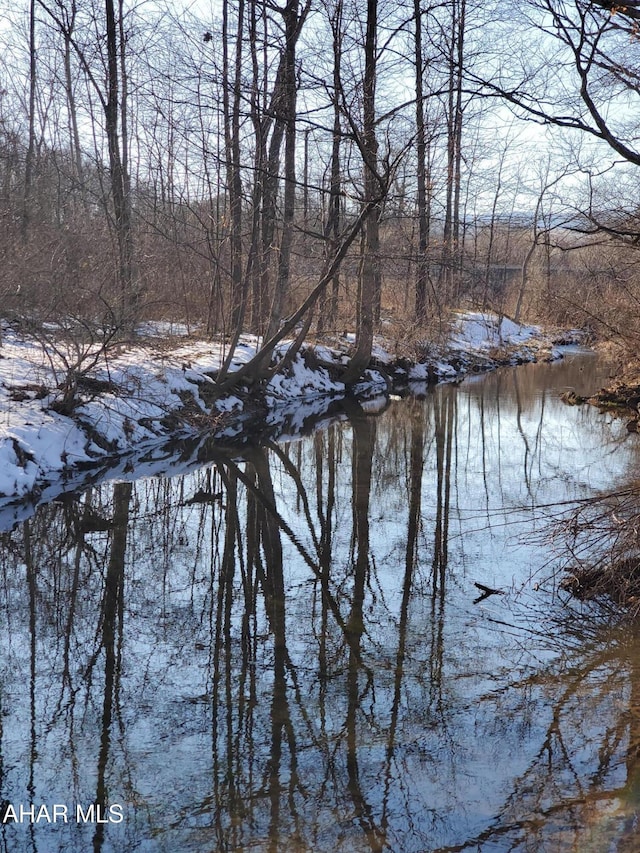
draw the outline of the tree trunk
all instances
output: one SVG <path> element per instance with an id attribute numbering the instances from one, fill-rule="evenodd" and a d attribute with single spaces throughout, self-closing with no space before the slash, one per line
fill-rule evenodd
<path id="1" fill-rule="evenodd" d="M 264 313 L 260 283 L 260 225 L 263 196 L 263 187 L 267 155 L 266 150 L 266 140 L 270 118 L 262 119 L 262 111 L 266 109 L 266 94 L 260 84 L 258 48 L 258 21 L 256 0 L 251 0 L 249 19 L 249 38 L 252 72 L 252 80 L 250 104 L 250 115 L 255 137 L 254 169 L 255 173 L 252 197 L 252 216 L 251 239 L 245 276 L 251 283 L 252 296 L 251 305 L 251 329 L 258 334 Z M 262 38 L 266 44 L 266 32 Z"/>
<path id="2" fill-rule="evenodd" d="M 265 326 L 272 327 L 279 322 L 279 318 L 271 320 L 272 309 L 281 305 L 288 285 L 288 254 L 291 246 L 284 245 L 285 257 L 280 266 L 277 286 L 278 296 L 271 307 L 271 263 L 276 231 L 277 203 L 280 175 L 280 156 L 282 143 L 286 133 L 295 134 L 296 91 L 295 50 L 298 37 L 309 9 L 309 2 L 299 11 L 299 0 L 287 0 L 285 7 L 281 10 L 285 26 L 285 43 L 280 56 L 279 63 L 268 109 L 264 119 L 260 118 L 257 100 L 252 100 L 252 114 L 255 126 L 259 121 L 257 153 L 261 160 L 257 170 L 257 178 L 260 182 L 261 213 L 259 263 L 255 271 L 252 318 L 255 332 L 265 331 Z M 289 171 L 293 170 L 293 178 L 288 182 L 289 208 L 294 207 L 291 194 L 295 192 L 295 161 L 290 158 Z M 257 54 L 254 46 L 252 52 L 254 75 L 254 86 L 257 86 Z M 271 125 L 272 129 L 267 153 L 266 139 Z M 294 223 L 292 213 L 290 221 L 285 228 Z M 255 23 L 255 8 L 251 17 Z M 288 144 L 294 144 L 295 137 Z"/>
<path id="3" fill-rule="evenodd" d="M 418 225 L 418 251 L 416 267 L 415 312 L 417 322 L 425 322 L 427 311 L 427 294 L 429 274 L 428 248 L 429 238 L 429 224 L 426 179 L 426 133 L 424 107 L 422 25 L 422 13 L 420 0 L 414 0 L 415 35 L 414 39 L 415 55 L 416 103 L 416 146 L 417 168 L 417 203 Z"/>
<path id="4" fill-rule="evenodd" d="M 466 0 L 459 0 L 459 12 L 457 22 L 456 67 L 456 88 L 453 131 L 454 135 L 453 193 L 452 228 L 452 279 L 454 304 L 458 302 L 460 291 L 462 267 L 462 247 L 460 241 L 460 213 L 463 112 L 462 97 L 465 29 L 466 25 Z"/>
<path id="5" fill-rule="evenodd" d="M 285 7 L 285 41 L 284 76 L 282 96 L 281 121 L 285 136 L 284 188 L 282 231 L 278 261 L 278 271 L 267 331 L 267 339 L 276 333 L 280 323 L 289 286 L 290 260 L 293 236 L 295 205 L 296 175 L 295 164 L 297 83 L 296 82 L 295 53 L 297 37 L 299 31 L 298 2 L 296 0 Z M 273 199 L 275 205 L 275 195 Z"/>
<path id="6" fill-rule="evenodd" d="M 338 250 L 341 219 L 341 173 L 340 168 L 341 146 L 341 121 L 340 102 L 342 87 L 341 76 L 342 54 L 342 23 L 343 7 L 342 0 L 338 0 L 331 20 L 333 49 L 333 120 L 328 211 L 324 229 L 325 251 L 325 260 L 332 258 Z M 318 318 L 317 333 L 322 334 L 326 329 L 335 330 L 337 322 L 340 276 L 337 268 L 332 281 L 330 294 L 323 297 L 323 302 Z"/>
<path id="7" fill-rule="evenodd" d="M 234 331 L 241 331 L 244 319 L 247 290 L 243 285 L 242 228 L 242 194 L 240 140 L 240 103 L 242 79 L 242 47 L 244 8 L 244 0 L 239 0 L 237 16 L 237 27 L 235 43 L 235 61 L 233 85 L 233 104 L 230 97 L 231 78 L 228 53 L 229 36 L 228 31 L 229 1 L 225 0 L 223 7 L 223 30 L 222 34 L 223 54 L 223 102 L 226 169 L 230 216 L 230 261 L 231 283 L 231 324 Z"/>
<path id="8" fill-rule="evenodd" d="M 459 251 L 461 166 L 462 158 L 461 149 L 463 112 L 462 103 L 462 77 L 466 7 L 466 0 L 454 0 L 452 6 L 451 33 L 448 54 L 447 143 L 447 170 L 445 212 L 441 265 L 439 280 L 444 293 L 443 298 L 445 302 L 455 301 L 458 297 L 459 284 L 458 279 L 460 264 Z"/>
<path id="9" fill-rule="evenodd" d="M 137 298 L 134 292 L 133 249 L 129 181 L 127 170 L 126 123 L 123 128 L 122 145 L 119 136 L 119 117 L 126 115 L 126 80 L 120 80 L 119 67 L 124 67 L 124 44 L 119 44 L 122 40 L 122 31 L 119 40 L 113 0 L 105 0 L 107 56 L 107 96 L 104 106 L 110 168 L 110 182 L 114 211 L 115 228 L 118 247 L 118 274 L 120 290 L 120 315 L 117 321 L 127 328 L 133 325 L 137 308 Z M 120 0 L 119 10 L 122 17 L 122 4 Z"/>
<path id="10" fill-rule="evenodd" d="M 70 20 L 68 32 L 64 32 L 64 60 L 66 96 L 69 115 L 69 129 L 74 175 L 80 197 L 82 209 L 87 209 L 84 181 L 84 175 L 80 139 L 71 65 L 71 42 L 74 26 L 75 10 Z"/>
<path id="11" fill-rule="evenodd" d="M 377 0 L 368 0 L 365 45 L 365 65 L 363 95 L 363 130 L 361 150 L 364 161 L 364 204 L 372 206 L 364 222 L 364 234 L 363 251 L 358 292 L 356 342 L 356 348 L 343 378 L 346 383 L 353 383 L 368 365 L 371 358 L 376 307 L 379 303 L 380 276 L 379 271 L 379 224 L 381 187 L 377 171 L 377 144 L 375 118 Z"/>
<path id="12" fill-rule="evenodd" d="M 25 161 L 22 221 L 21 226 L 22 238 L 26 243 L 31 216 L 33 173 L 35 154 L 35 108 L 37 75 L 36 52 L 35 17 L 35 0 L 30 0 L 29 11 L 29 95 L 28 118 L 28 144 Z"/>

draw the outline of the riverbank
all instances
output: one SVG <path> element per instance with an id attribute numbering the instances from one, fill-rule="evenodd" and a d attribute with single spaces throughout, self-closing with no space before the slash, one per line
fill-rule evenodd
<path id="1" fill-rule="evenodd" d="M 626 419 L 627 423 L 627 429 L 631 432 L 640 432 L 640 377 L 636 374 L 614 382 L 610 386 L 601 389 L 585 401 L 597 407 L 602 412 L 608 412 Z"/>
<path id="2" fill-rule="evenodd" d="M 612 373 L 606 385 L 588 396 L 581 396 L 572 389 L 568 389 L 562 396 L 563 401 L 569 405 L 581 405 L 586 404 L 594 406 L 603 414 L 607 413 L 625 420 L 629 432 L 640 432 L 640 366 L 635 362 L 628 364 L 621 363 L 620 359 L 612 355 L 610 346 L 605 345 L 597 348 L 601 355 L 609 360 L 612 366 Z"/>
<path id="3" fill-rule="evenodd" d="M 261 386 L 240 383 L 230 392 L 219 396 L 216 379 L 227 354 L 223 344 L 184 336 L 160 324 L 146 324 L 139 338 L 126 345 L 80 347 L 77 342 L 60 340 L 53 332 L 46 337 L 27 336 L 15 327 L 4 328 L 0 356 L 0 503 L 36 500 L 55 482 L 65 483 L 77 473 L 172 439 L 208 433 L 223 445 L 242 441 L 266 424 L 275 430 L 279 422 L 291 432 L 304 428 L 305 420 L 322 412 L 331 402 L 348 396 L 362 403 L 394 393 L 419 392 L 435 382 L 458 381 L 467 375 L 509 365 L 561 357 L 553 343 L 560 339 L 536 326 L 523 325 L 489 314 L 458 312 L 453 319 L 448 337 L 442 346 L 426 342 L 408 352 L 382 338 L 377 338 L 370 366 L 355 385 L 347 387 L 340 379 L 355 338 L 349 334 L 303 347 L 286 367 Z M 230 371 L 238 370 L 256 354 L 260 340 L 249 335 L 242 337 L 231 359 Z M 275 364 L 283 360 L 291 343 L 283 342 L 274 355 Z"/>

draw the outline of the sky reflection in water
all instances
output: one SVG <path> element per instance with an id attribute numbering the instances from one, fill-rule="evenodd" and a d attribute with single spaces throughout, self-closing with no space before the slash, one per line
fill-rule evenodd
<path id="1" fill-rule="evenodd" d="M 5 822 L 1 832 L 3 851 L 376 851 L 634 850 L 634 816 L 640 796 L 640 642 L 629 629 L 606 628 L 555 591 L 560 558 L 541 535 L 560 503 L 624 484 L 638 462 L 637 438 L 590 408 L 567 408 L 557 398 L 566 385 L 585 393 L 605 381 L 592 356 L 579 356 L 555 366 L 528 366 L 433 390 L 423 398 L 397 402 L 375 418 L 349 410 L 350 419 L 296 442 L 253 449 L 240 460 L 221 457 L 185 476 L 106 484 L 47 505 L 2 538 L 2 667 L 0 673 L 0 798 L 8 804 L 66 804 L 69 822 Z M 75 809 L 96 802 L 109 819 L 108 806 L 123 805 L 123 822 L 77 823 Z M 476 582 L 501 590 L 477 604 Z"/>

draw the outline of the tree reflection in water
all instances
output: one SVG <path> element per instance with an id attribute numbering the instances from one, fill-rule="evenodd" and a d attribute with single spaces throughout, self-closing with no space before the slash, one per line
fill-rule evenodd
<path id="1" fill-rule="evenodd" d="M 580 496 L 587 487 L 572 467 L 578 459 L 599 458 L 610 427 L 581 411 L 560 409 L 537 388 L 535 372 L 522 372 L 515 386 L 507 373 L 461 389 L 443 388 L 369 418 L 352 406 L 347 419 L 296 443 L 258 447 L 242 456 L 214 455 L 209 466 L 179 477 L 102 485 L 43 507 L 30 520 L 2 537 L 3 666 L 0 675 L 0 794 L 4 804 L 59 803 L 125 807 L 123 823 L 3 824 L 3 850 L 185 851 L 474 850 L 632 849 L 632 823 L 640 791 L 640 643 L 632 633 L 582 620 L 546 590 L 535 595 L 526 582 L 547 557 L 535 543 L 517 540 L 511 521 L 531 527 L 530 505 Z M 618 477 L 634 459 L 631 449 L 612 447 L 600 475 Z M 476 579 L 509 592 L 474 606 Z M 567 435 L 558 439 L 559 417 Z"/>

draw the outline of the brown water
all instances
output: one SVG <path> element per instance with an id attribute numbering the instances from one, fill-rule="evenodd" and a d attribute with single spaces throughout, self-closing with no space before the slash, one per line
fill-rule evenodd
<path id="1" fill-rule="evenodd" d="M 566 557 L 548 541 L 548 524 L 573 502 L 622 485 L 636 472 L 639 439 L 590 408 L 565 408 L 557 397 L 568 385 L 583 393 L 603 383 L 606 369 L 591 355 L 573 355 L 558 365 L 532 365 L 433 390 L 423 398 L 396 401 L 374 417 L 354 411 L 310 437 L 249 450 L 243 457 L 212 456 L 210 464 L 180 475 L 107 483 L 51 503 L 2 536 L 0 604 L 0 798 L 5 806 L 0 851 L 379 851 L 630 851 L 640 847 L 640 636 L 558 592 L 558 571 Z M 93 803 L 100 806 L 85 824 L 75 808 Z M 481 601 L 476 582 L 500 591 Z"/>

